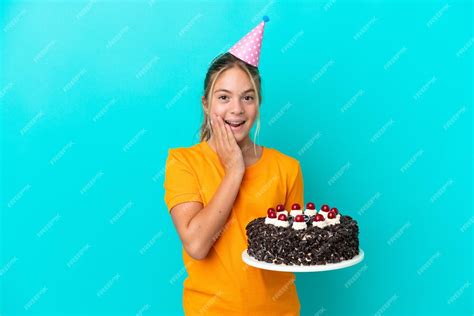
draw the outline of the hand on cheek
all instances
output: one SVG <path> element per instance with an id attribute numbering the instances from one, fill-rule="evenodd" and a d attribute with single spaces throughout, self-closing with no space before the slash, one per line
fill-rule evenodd
<path id="1" fill-rule="evenodd" d="M 236 171 L 239 175 L 245 171 L 245 166 L 242 152 L 236 141 L 235 137 L 232 132 L 230 127 L 224 122 L 223 118 L 215 114 L 211 114 L 212 116 L 212 128 L 213 132 L 212 134 L 215 139 L 216 149 L 218 155 L 221 162 L 225 169 L 226 173 Z"/>

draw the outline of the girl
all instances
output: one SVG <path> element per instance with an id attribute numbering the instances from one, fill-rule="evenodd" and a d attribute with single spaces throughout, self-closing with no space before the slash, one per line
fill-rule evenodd
<path id="1" fill-rule="evenodd" d="M 275 149 L 257 145 L 255 139 L 259 130 L 259 117 L 261 101 L 261 79 L 257 67 L 228 52 L 217 57 L 212 63 L 206 75 L 202 100 L 204 119 L 201 129 L 201 142 L 188 148 L 170 149 L 166 166 L 165 187 L 165 201 L 183 246 L 183 259 L 188 276 L 184 282 L 183 307 L 186 314 L 225 315 L 299 315 L 300 306 L 294 282 L 294 274 L 259 269 L 246 265 L 241 258 L 242 252 L 247 248 L 246 225 L 257 217 L 264 217 L 268 208 L 282 203 L 288 211 L 293 203 L 303 204 L 303 179 L 299 161 L 281 153 Z M 256 120 L 254 142 L 248 135 Z"/>

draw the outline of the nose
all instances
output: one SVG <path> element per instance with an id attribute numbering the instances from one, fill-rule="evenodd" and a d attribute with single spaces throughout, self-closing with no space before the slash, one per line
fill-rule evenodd
<path id="1" fill-rule="evenodd" d="M 242 103 L 241 100 L 235 100 L 235 98 L 232 102 L 231 109 L 231 114 L 243 114 L 244 112 L 244 108 Z"/>

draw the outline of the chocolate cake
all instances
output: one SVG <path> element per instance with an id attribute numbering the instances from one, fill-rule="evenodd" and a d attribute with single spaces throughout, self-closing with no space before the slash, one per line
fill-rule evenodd
<path id="1" fill-rule="evenodd" d="M 247 251 L 250 256 L 258 260 L 270 263 L 292 265 L 323 265 L 329 263 L 335 263 L 350 259 L 359 254 L 359 241 L 358 236 L 359 230 L 357 222 L 349 216 L 342 216 L 336 208 L 330 209 L 328 205 L 322 205 L 320 212 L 316 211 L 313 202 L 308 202 L 304 211 L 297 203 L 292 205 L 292 209 L 289 214 L 280 203 L 275 209 L 269 208 L 266 217 L 257 218 L 248 223 L 246 230 L 248 245 Z"/>

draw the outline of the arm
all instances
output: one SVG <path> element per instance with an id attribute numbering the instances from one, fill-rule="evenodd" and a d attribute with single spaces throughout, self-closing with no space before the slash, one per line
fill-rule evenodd
<path id="1" fill-rule="evenodd" d="M 243 175 L 230 173 L 225 175 L 215 194 L 207 206 L 203 208 L 202 203 L 196 202 L 186 202 L 173 207 L 171 211 L 173 222 L 177 230 L 186 251 L 192 258 L 199 260 L 205 258 L 222 230 L 232 209 L 235 199 L 238 193 Z"/>
<path id="2" fill-rule="evenodd" d="M 171 209 L 171 213 L 173 221 L 185 249 L 188 254 L 195 259 L 204 259 L 220 234 L 228 218 L 240 188 L 241 182 L 245 172 L 245 166 L 242 153 L 229 126 L 225 125 L 221 117 L 214 117 L 213 124 L 213 134 L 220 160 L 224 167 L 225 171 L 225 175 L 216 192 L 205 208 L 201 202 L 187 202 L 179 204 Z"/>

